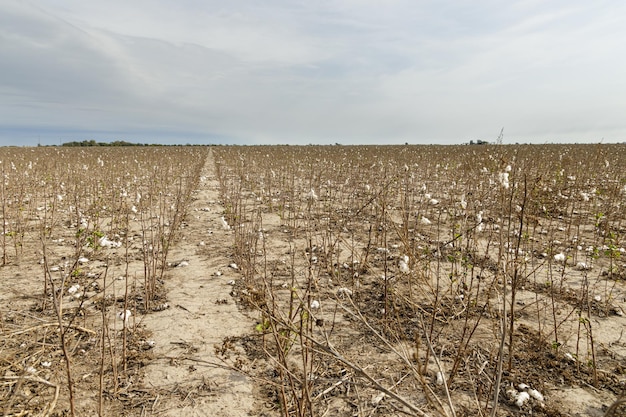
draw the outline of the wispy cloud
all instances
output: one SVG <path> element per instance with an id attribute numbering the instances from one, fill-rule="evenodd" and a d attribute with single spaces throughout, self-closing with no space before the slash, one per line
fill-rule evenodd
<path id="1" fill-rule="evenodd" d="M 342 1 L 298 2 L 284 0 L 223 2 L 191 0 L 178 1 L 88 2 L 73 0 L 47 0 L 34 3 L 5 0 L 0 5 L 0 141 L 7 145 L 20 131 L 35 141 L 34 132 L 56 138 L 65 133 L 70 140 L 86 134 L 101 138 L 146 138 L 153 134 L 154 140 L 235 141 L 241 143 L 291 143 L 458 142 L 478 138 L 493 139 L 503 125 L 510 141 L 595 140 L 626 140 L 626 123 L 622 121 L 626 83 L 622 80 L 626 62 L 619 52 L 626 32 L 622 25 L 626 8 L 613 2 L 539 1 L 495 2 L 346 0 Z"/>

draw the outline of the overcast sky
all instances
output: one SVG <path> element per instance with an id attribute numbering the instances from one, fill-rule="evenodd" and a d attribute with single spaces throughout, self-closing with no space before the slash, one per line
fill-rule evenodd
<path id="1" fill-rule="evenodd" d="M 0 145 L 36 145 L 88 139 L 160 143 L 237 143 L 242 144 L 303 143 L 461 143 L 479 139 L 494 141 L 504 126 L 504 142 L 626 142 L 626 3 L 613 1 L 389 0 L 229 0 L 119 0 L 97 1 L 73 0 L 0 0 Z"/>

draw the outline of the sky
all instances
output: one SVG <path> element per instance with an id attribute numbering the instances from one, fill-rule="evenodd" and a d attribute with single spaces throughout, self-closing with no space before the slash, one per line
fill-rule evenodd
<path id="1" fill-rule="evenodd" d="M 626 142 L 626 2 L 563 0 L 547 1 L 453 0 L 229 0 L 109 0 L 105 2 L 78 0 L 0 0 L 0 145 L 51 145 L 74 140 L 125 141 L 144 143 L 241 144 L 325 144 L 466 143 L 473 140 L 495 141 L 503 127 L 503 143 L 544 143 L 551 142 L 603 143 Z"/>

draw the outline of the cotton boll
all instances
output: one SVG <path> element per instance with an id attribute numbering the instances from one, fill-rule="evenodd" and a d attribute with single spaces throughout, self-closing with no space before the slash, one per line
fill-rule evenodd
<path id="1" fill-rule="evenodd" d="M 420 220 L 421 224 L 426 225 L 430 225 L 433 223 L 427 218 L 422 216 Z"/>
<path id="2" fill-rule="evenodd" d="M 128 321 L 131 316 L 132 316 L 132 312 L 129 310 L 124 310 L 126 311 L 121 311 L 117 314 L 117 318 L 120 320 L 124 321 L 124 324 L 128 324 Z"/>
<path id="3" fill-rule="evenodd" d="M 408 265 L 404 260 L 400 260 L 399 263 L 399 268 L 402 273 L 406 274 L 410 273 L 410 269 Z"/>
<path id="4" fill-rule="evenodd" d="M 309 193 L 306 196 L 307 200 L 312 201 L 317 201 L 318 199 L 318 195 L 316 194 L 314 189 L 311 189 Z"/>
<path id="5" fill-rule="evenodd" d="M 444 384 L 444 380 L 442 372 L 438 371 L 436 374 L 435 384 L 440 386 Z"/>
<path id="6" fill-rule="evenodd" d="M 530 396 L 538 401 L 542 402 L 544 401 L 544 397 L 538 390 L 534 389 L 530 388 L 532 389 L 528 389 L 527 391 Z"/>
<path id="7" fill-rule="evenodd" d="M 431 205 L 435 205 L 439 204 L 439 200 L 432 198 L 429 200 L 429 204 Z"/>
<path id="8" fill-rule="evenodd" d="M 530 398 L 530 395 L 526 392 L 519 392 L 516 397 L 515 402 L 516 405 L 521 408 Z"/>
<path id="9" fill-rule="evenodd" d="M 509 174 L 508 172 L 498 173 L 498 179 L 500 183 L 503 188 L 507 189 L 510 187 L 509 182 Z"/>
<path id="10" fill-rule="evenodd" d="M 590 270 L 591 268 L 592 267 L 588 264 L 584 262 L 578 262 L 576 266 L 576 269 L 583 271 Z"/>
<path id="11" fill-rule="evenodd" d="M 561 253 L 554 255 L 554 260 L 561 263 L 565 261 L 566 260 L 566 256 L 562 253 Z"/>
<path id="12" fill-rule="evenodd" d="M 317 300 L 313 300 L 310 305 L 310 308 L 313 309 L 319 309 L 320 307 L 320 302 Z"/>
<path id="13" fill-rule="evenodd" d="M 80 289 L 80 285 L 78 284 L 74 284 L 76 285 L 73 285 L 67 290 L 68 294 L 72 295 L 76 293 Z"/>

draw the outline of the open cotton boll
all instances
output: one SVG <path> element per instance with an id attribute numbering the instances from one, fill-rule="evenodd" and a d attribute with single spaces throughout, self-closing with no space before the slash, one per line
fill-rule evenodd
<path id="1" fill-rule="evenodd" d="M 508 172 L 498 173 L 498 179 L 500 183 L 503 188 L 508 189 L 510 185 L 509 184 L 509 174 Z"/>
<path id="2" fill-rule="evenodd" d="M 431 225 L 432 223 L 429 219 L 423 216 L 422 216 L 420 220 L 421 224 L 426 225 Z"/>
<path id="3" fill-rule="evenodd" d="M 435 381 L 436 385 L 442 385 L 444 384 L 444 380 L 442 372 L 441 373 L 440 371 L 436 373 L 436 377 Z"/>
<path id="4" fill-rule="evenodd" d="M 76 293 L 80 288 L 80 285 L 78 284 L 74 284 L 76 285 L 73 285 L 67 290 L 68 294 L 72 295 Z"/>
<path id="5" fill-rule="evenodd" d="M 314 189 L 309 190 L 311 191 L 306 195 L 307 200 L 312 201 L 317 201 L 318 199 L 318 195 L 316 194 Z"/>
<path id="6" fill-rule="evenodd" d="M 399 263 L 399 268 L 402 273 L 407 274 L 410 272 L 410 269 L 407 263 L 402 260 L 400 260 Z"/>
<path id="7" fill-rule="evenodd" d="M 221 220 L 223 230 L 230 230 L 231 228 L 227 221 L 226 220 L 224 216 L 222 216 L 220 220 Z"/>
<path id="8" fill-rule="evenodd" d="M 132 315 L 131 311 L 129 310 L 124 310 L 126 311 L 121 311 L 117 314 L 117 318 L 120 320 L 124 321 L 125 324 L 127 324 L 129 319 Z"/>
<path id="9" fill-rule="evenodd" d="M 310 305 L 310 308 L 313 309 L 319 309 L 320 307 L 320 302 L 317 300 L 313 300 Z"/>
<path id="10" fill-rule="evenodd" d="M 102 247 L 114 248 L 118 248 L 122 246 L 121 242 L 117 242 L 109 240 L 106 236 L 103 236 L 103 237 L 99 239 L 99 245 Z"/>
<path id="11" fill-rule="evenodd" d="M 432 198 L 429 200 L 429 204 L 431 205 L 435 205 L 439 204 L 439 200 Z"/>
<path id="12" fill-rule="evenodd" d="M 515 404 L 519 407 L 521 408 L 530 398 L 530 397 L 529 393 L 524 391 L 525 392 L 519 392 L 516 397 L 515 400 Z"/>
<path id="13" fill-rule="evenodd" d="M 544 401 L 544 397 L 538 390 L 534 389 L 530 388 L 532 389 L 528 389 L 527 391 L 530 396 L 531 397 L 538 401 L 542 402 Z"/>
<path id="14" fill-rule="evenodd" d="M 566 260 L 566 256 L 562 253 L 561 253 L 554 255 L 554 260 L 557 262 L 564 262 Z"/>
<path id="15" fill-rule="evenodd" d="M 578 262 L 576 265 L 576 269 L 583 271 L 590 270 L 591 268 L 591 266 L 584 262 Z"/>

